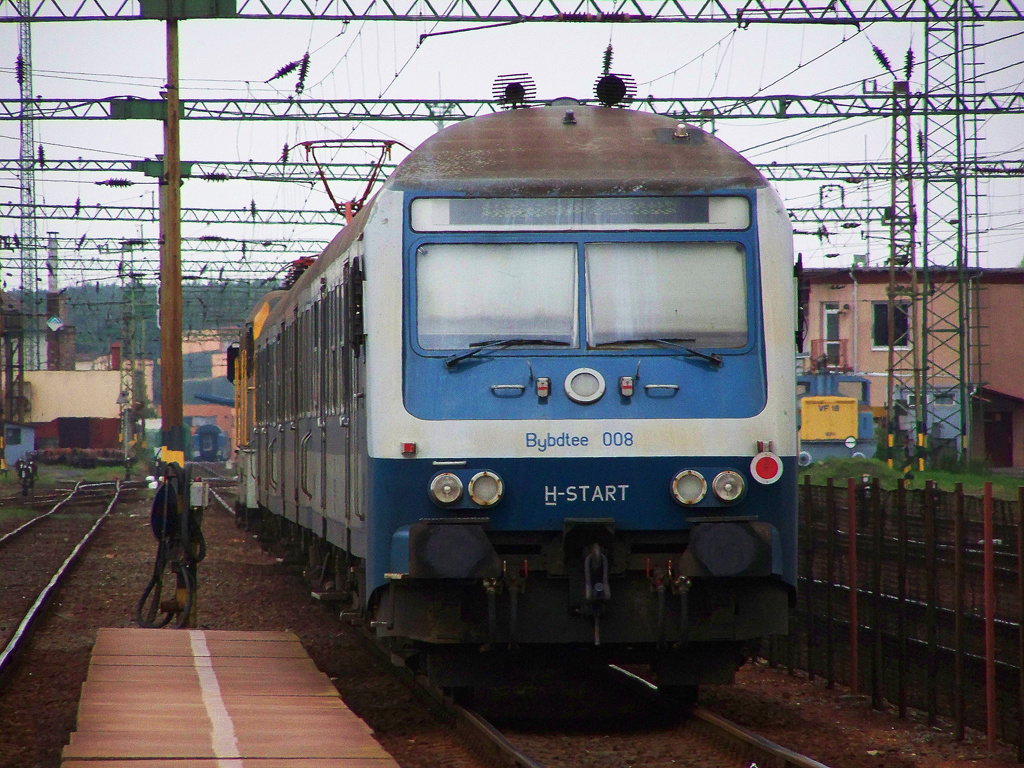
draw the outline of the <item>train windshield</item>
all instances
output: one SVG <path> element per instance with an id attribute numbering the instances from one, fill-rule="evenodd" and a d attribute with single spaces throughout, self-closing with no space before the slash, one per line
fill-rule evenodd
<path id="1" fill-rule="evenodd" d="M 647 339 L 683 339 L 697 347 L 739 348 L 746 345 L 748 336 L 747 317 L 746 256 L 744 247 L 734 242 L 611 242 L 586 244 L 585 249 L 587 308 L 587 341 L 589 346 L 611 345 L 617 342 L 635 344 Z"/>
<path id="2" fill-rule="evenodd" d="M 419 345 L 427 350 L 456 349 L 499 338 L 537 339 L 543 343 L 560 342 L 571 346 L 577 343 L 577 292 L 576 245 L 572 243 L 535 243 L 449 244 L 435 243 L 420 246 L 416 253 L 416 307 Z"/>

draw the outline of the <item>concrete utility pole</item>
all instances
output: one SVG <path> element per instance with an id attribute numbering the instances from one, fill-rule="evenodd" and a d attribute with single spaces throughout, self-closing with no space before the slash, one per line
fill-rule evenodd
<path id="1" fill-rule="evenodd" d="M 164 175 L 162 179 L 161 230 L 162 239 L 160 281 L 161 381 L 161 459 L 168 463 L 177 462 L 181 468 L 185 466 L 182 391 L 181 227 L 180 218 L 181 201 L 180 196 L 181 179 L 179 122 L 180 112 L 178 74 L 178 28 L 176 19 L 167 18 L 167 67 L 166 114 L 164 124 Z"/>

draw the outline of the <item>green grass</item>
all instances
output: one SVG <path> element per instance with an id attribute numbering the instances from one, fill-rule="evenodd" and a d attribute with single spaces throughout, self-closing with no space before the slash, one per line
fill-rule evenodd
<path id="1" fill-rule="evenodd" d="M 17 523 L 28 520 L 35 516 L 39 513 L 29 508 L 19 506 L 13 506 L 9 507 L 4 507 L 0 508 L 0 521 L 5 523 L 13 521 Z"/>
<path id="2" fill-rule="evenodd" d="M 1010 500 L 1018 499 L 1018 488 L 1024 485 L 1024 478 L 993 473 L 981 468 L 970 466 L 960 471 L 939 469 L 908 473 L 909 489 L 923 489 L 927 480 L 934 480 L 941 491 L 954 491 L 956 483 L 962 483 L 966 494 L 981 496 L 985 482 L 992 482 L 994 497 Z M 886 489 L 894 489 L 898 480 L 905 475 L 897 470 L 889 468 L 885 462 L 875 459 L 827 459 L 800 470 L 800 483 L 804 482 L 804 476 L 810 476 L 812 484 L 825 485 L 828 478 L 833 478 L 837 485 L 845 485 L 846 479 L 852 477 L 859 480 L 866 476 L 879 479 L 881 486 Z"/>
<path id="3" fill-rule="evenodd" d="M 106 482 L 125 478 L 125 467 L 97 467 L 88 469 L 58 465 L 38 465 L 35 487 L 39 489 L 44 488 L 51 488 L 57 485 L 64 485 L 73 484 L 81 480 L 88 483 Z M 20 488 L 20 482 L 14 468 L 10 467 L 5 475 L 0 472 L 0 487 L 7 488 Z M 135 477 L 140 474 L 136 470 Z"/>

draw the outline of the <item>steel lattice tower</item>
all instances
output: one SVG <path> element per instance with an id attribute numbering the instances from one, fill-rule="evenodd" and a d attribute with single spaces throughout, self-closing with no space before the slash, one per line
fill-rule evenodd
<path id="1" fill-rule="evenodd" d="M 980 382 L 978 340 L 971 324 L 973 301 L 969 249 L 974 249 L 974 262 L 978 264 L 980 185 L 966 170 L 978 161 L 980 118 L 966 110 L 953 115 L 935 115 L 926 109 L 921 144 L 924 173 L 923 259 L 924 281 L 922 296 L 922 346 L 924 371 L 925 431 L 930 437 L 932 453 L 951 443 L 960 459 L 969 454 L 972 434 L 970 388 L 973 370 L 975 382 Z M 969 7 L 965 0 L 949 0 L 946 6 L 952 21 L 931 21 L 926 24 L 925 87 L 927 95 L 939 93 L 967 97 L 977 93 L 975 37 L 978 25 L 955 18 Z M 933 170 L 942 164 L 952 171 L 939 175 Z M 939 408 L 937 401 L 955 403 L 955 407 Z"/>
<path id="2" fill-rule="evenodd" d="M 27 363 L 30 368 L 40 369 L 40 314 L 38 305 L 39 293 L 38 281 L 36 215 L 34 129 L 34 104 L 32 78 L 31 37 L 31 22 L 27 20 L 30 8 L 30 0 L 19 0 L 18 5 L 19 12 L 25 20 L 19 21 L 19 50 L 16 75 L 19 83 L 21 103 L 20 129 L 20 277 L 22 292 L 22 311 L 27 319 L 25 339 L 29 346 Z"/>
<path id="3" fill-rule="evenodd" d="M 914 200 L 913 153 L 908 81 L 896 81 L 893 85 L 893 96 L 890 192 L 891 207 L 888 213 L 890 247 L 887 316 L 888 363 L 887 396 L 888 464 L 899 469 L 905 468 L 902 459 L 897 464 L 896 435 L 905 432 L 899 426 L 900 417 L 914 415 L 915 424 L 920 425 L 921 353 L 918 312 L 919 287 L 915 235 L 917 216 Z M 908 405 L 904 413 L 897 413 L 897 403 Z M 921 447 L 920 430 L 918 425 L 916 444 Z M 907 402 L 909 393 L 914 393 L 913 405 Z"/>

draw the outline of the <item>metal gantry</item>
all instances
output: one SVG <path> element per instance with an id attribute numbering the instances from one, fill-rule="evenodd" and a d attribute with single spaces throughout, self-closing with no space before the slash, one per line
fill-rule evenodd
<path id="1" fill-rule="evenodd" d="M 981 246 L 979 220 L 986 178 L 1022 175 L 1021 163 L 980 160 L 979 123 L 988 116 L 1024 113 L 1024 93 L 984 93 L 978 86 L 976 70 L 977 31 L 983 22 L 1024 21 L 1024 7 L 1010 0 L 971 3 L 966 0 L 913 0 L 897 5 L 885 0 L 871 0 L 813 5 L 805 1 L 772 3 L 731 0 L 693 3 L 688 0 L 538 0 L 528 5 L 500 0 L 482 8 L 462 0 L 438 8 L 419 0 L 382 4 L 374 0 L 329 0 L 312 5 L 302 0 L 183 0 L 180 12 L 190 18 L 302 19 L 354 21 L 605 23 L 628 21 L 642 23 L 817 24 L 858 26 L 875 22 L 910 22 L 924 24 L 926 49 L 924 93 L 883 94 L 640 99 L 632 107 L 700 122 L 710 119 L 891 118 L 894 126 L 891 163 L 796 164 L 761 166 L 766 176 L 775 180 L 862 182 L 890 178 L 891 184 L 889 268 L 913 281 L 916 276 L 914 186 L 922 188 L 923 220 L 920 230 L 922 286 L 892 284 L 890 302 L 909 299 L 910 333 L 921 336 L 911 344 L 908 365 L 892 359 L 890 369 L 914 372 L 902 392 L 913 391 L 920 455 L 924 456 L 926 435 L 956 436 L 958 454 L 966 452 L 971 441 L 970 384 L 984 381 L 977 334 L 970 321 L 977 301 L 970 289 L 970 253 L 976 262 Z M 212 99 L 181 102 L 181 118 L 191 120 L 280 120 L 419 121 L 458 120 L 497 110 L 493 102 L 473 99 L 409 100 Z M 18 168 L 21 180 L 32 179 L 35 169 L 31 124 L 38 119 L 165 119 L 166 102 L 146 99 L 34 100 L 30 83 L 18 100 L 0 100 L 0 119 L 22 121 L 22 145 Z M 19 22 L 27 35 L 28 21 L 166 19 L 170 5 L 160 0 L 0 0 L 0 22 Z M 309 182 L 311 168 L 295 163 L 195 164 L 188 177 L 215 180 L 239 179 Z M 299 216 L 298 212 L 184 211 L 184 220 L 208 223 L 289 223 L 336 225 L 328 211 Z M 819 224 L 811 233 L 827 238 L 829 222 L 849 226 L 878 217 L 878 211 L 870 206 L 792 210 L 794 222 Z M 41 210 L 25 182 L 19 209 L 22 225 L 22 270 L 35 268 L 36 232 L 25 233 Z M 185 240 L 185 248 L 241 249 L 237 264 L 222 263 L 220 270 L 252 267 L 255 242 L 213 237 Z M 957 416 L 945 416 L 927 406 L 933 397 L 955 393 L 960 406 Z M 340 180 L 356 180 L 369 167 L 339 163 L 327 172 Z M 920 117 L 919 162 L 914 163 L 910 116 Z M 76 205 L 73 218 L 105 218 L 110 212 Z M 126 209 L 114 220 L 135 220 L 149 208 Z M 63 160 L 50 162 L 54 170 L 82 166 Z M 47 210 L 53 218 L 69 214 L 67 205 Z M 35 286 L 39 276 L 23 274 L 23 283 Z M 890 304 L 889 323 L 894 321 L 895 307 Z M 283 256 L 282 270 L 295 252 Z M 889 408 L 896 396 L 890 384 Z"/>
<path id="2" fill-rule="evenodd" d="M 195 180 L 218 182 L 238 180 L 249 181 L 285 182 L 314 185 L 319 182 L 316 164 L 304 162 L 278 162 L 196 160 L 183 162 L 183 176 Z M 867 181 L 889 181 L 892 165 L 888 160 L 785 163 L 774 162 L 754 164 L 765 177 L 773 181 L 828 181 L 858 184 Z M 1024 178 L 1024 162 L 998 159 L 994 160 L 975 159 L 961 165 L 947 161 L 933 161 L 926 166 L 929 180 L 951 181 L 959 174 L 988 178 Z M 160 174 L 149 169 L 161 166 L 157 160 L 142 160 L 47 158 L 42 169 L 49 173 L 78 173 L 119 174 L 143 173 L 147 176 L 156 176 Z M 329 181 L 367 182 L 373 163 L 324 162 L 320 165 Z M 21 160 L 0 158 L 0 172 L 19 173 Z M 917 161 L 911 169 L 915 179 L 924 179 L 926 171 L 925 164 Z M 394 169 L 394 165 L 385 164 L 381 168 L 387 174 Z"/>
<path id="3" fill-rule="evenodd" d="M 724 0 L 693 2 L 689 0 L 535 0 L 525 4 L 516 0 L 494 0 L 486 5 L 459 0 L 444 4 L 431 4 L 416 0 L 382 3 L 377 0 L 333 0 L 311 3 L 306 0 L 210 0 L 204 3 L 188 3 L 189 18 L 308 19 L 339 22 L 366 21 L 455 22 L 640 23 L 728 23 L 743 27 L 753 24 L 797 24 L 860 25 L 873 22 L 986 21 L 1024 20 L 1024 8 L 1011 0 L 990 0 L 980 3 L 937 3 L 919 0 L 896 3 L 889 0 L 853 0 L 841 3 L 825 3 L 800 0 L 775 3 L 746 0 Z M 35 21 L 165 19 L 168 4 L 161 0 L 32 0 L 26 13 Z M 26 16 L 18 0 L 0 0 L 0 21 L 18 21 Z"/>
<path id="4" fill-rule="evenodd" d="M 294 121 L 417 122 L 456 121 L 501 111 L 502 106 L 489 99 L 288 99 L 230 98 L 226 99 L 182 99 L 181 119 L 193 121 Z M 885 92 L 842 95 L 793 94 L 789 95 L 682 97 L 649 97 L 635 99 L 629 107 L 684 120 L 701 121 L 710 119 L 883 118 L 892 116 L 891 98 Z M 162 120 L 165 110 L 163 100 L 118 97 L 111 99 L 32 99 L 31 109 L 35 120 Z M 908 94 L 908 107 L 912 114 L 952 117 L 969 113 L 981 116 L 1024 114 L 1024 92 L 966 94 L 941 91 Z M 0 120 L 20 120 L 27 106 L 24 99 L 0 99 Z M 600 105 L 596 99 L 578 99 L 582 105 Z M 544 106 L 546 101 L 537 101 L 524 106 Z"/>

